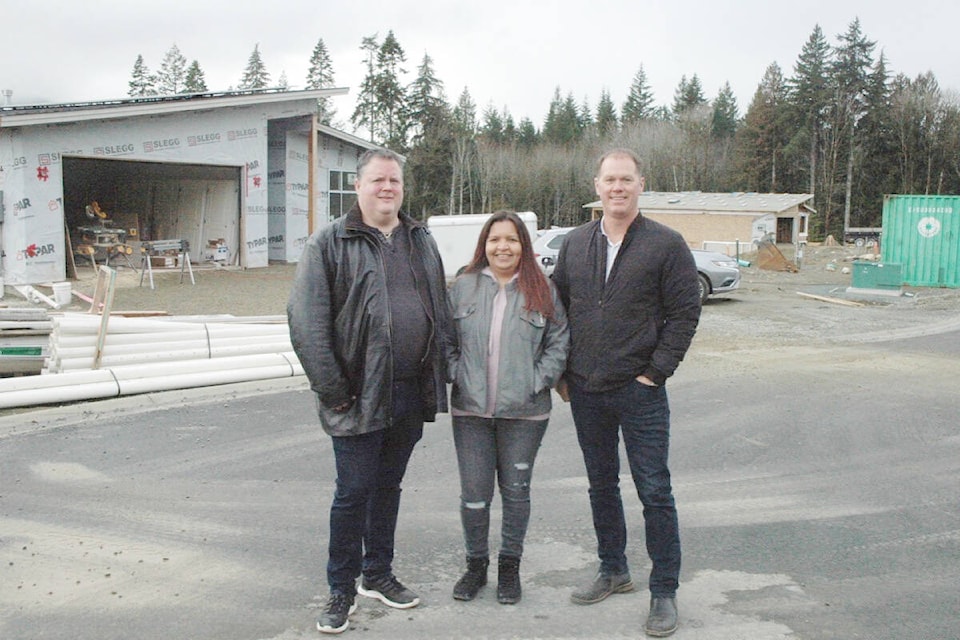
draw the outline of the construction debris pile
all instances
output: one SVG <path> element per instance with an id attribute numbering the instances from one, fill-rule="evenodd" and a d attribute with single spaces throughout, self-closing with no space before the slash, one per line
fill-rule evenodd
<path id="1" fill-rule="evenodd" d="M 785 257 L 773 240 L 767 238 L 761 241 L 758 245 L 756 264 L 761 269 L 776 271 L 785 271 L 794 273 L 798 272 L 797 265 Z"/>
<path id="2" fill-rule="evenodd" d="M 46 310 L 27 308 L 2 308 L 0 312 L 0 375 L 36 374 L 41 372 L 45 360 L 49 353 L 49 338 L 53 325 Z"/>

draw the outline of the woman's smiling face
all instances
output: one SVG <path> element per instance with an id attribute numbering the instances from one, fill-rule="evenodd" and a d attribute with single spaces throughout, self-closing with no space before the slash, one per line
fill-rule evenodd
<path id="1" fill-rule="evenodd" d="M 491 270 L 498 279 L 509 279 L 518 271 L 522 252 L 522 247 L 519 234 L 513 222 L 509 220 L 500 220 L 491 225 L 486 242 L 485 250 L 488 263 Z"/>

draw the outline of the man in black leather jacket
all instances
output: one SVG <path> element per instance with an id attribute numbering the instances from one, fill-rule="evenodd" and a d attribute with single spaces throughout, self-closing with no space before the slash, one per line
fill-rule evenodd
<path id="1" fill-rule="evenodd" d="M 336 489 L 331 510 L 327 576 L 331 594 L 317 625 L 322 633 L 339 633 L 347 629 L 357 593 L 375 598 L 392 607 L 404 609 L 419 605 L 419 597 L 399 582 L 391 571 L 402 481 L 410 455 L 422 435 L 423 424 L 447 409 L 445 358 L 452 330 L 443 271 L 436 244 L 426 227 L 400 211 L 403 198 L 402 158 L 390 151 L 374 148 L 360 157 L 356 180 L 357 205 L 344 216 L 311 235 L 301 256 L 287 308 L 292 344 L 316 395 L 321 426 L 332 438 L 337 474 Z"/>
<path id="2" fill-rule="evenodd" d="M 644 216 L 639 212 L 639 197 L 644 187 L 638 159 L 630 150 L 618 149 L 603 155 L 594 184 L 603 206 L 603 217 L 567 233 L 553 275 L 568 317 L 572 344 L 564 377 L 589 482 L 589 494 L 601 568 L 595 580 L 570 595 L 575 604 L 593 604 L 615 593 L 633 591 L 626 555 L 627 530 L 619 486 L 619 442 L 621 430 L 632 477 L 643 505 L 647 550 L 653 564 L 649 580 L 651 607 L 644 629 L 649 636 L 667 636 L 677 628 L 676 594 L 681 560 L 678 522 L 668 467 L 669 409 L 665 385 L 690 346 L 700 315 L 698 276 L 692 254 L 680 234 Z"/>

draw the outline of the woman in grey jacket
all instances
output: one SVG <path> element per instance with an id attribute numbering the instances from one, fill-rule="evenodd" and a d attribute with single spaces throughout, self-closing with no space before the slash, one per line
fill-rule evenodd
<path id="1" fill-rule="evenodd" d="M 458 342 L 448 365 L 453 384 L 451 410 L 461 484 L 461 516 L 466 548 L 467 571 L 454 587 L 453 598 L 471 601 L 488 579 L 490 505 L 497 479 L 503 508 L 497 598 L 501 604 L 515 604 L 521 597 L 519 566 L 530 513 L 530 483 L 534 461 L 548 422 L 551 405 L 551 390 L 564 371 L 569 341 L 566 316 L 556 290 L 536 264 L 528 229 L 514 212 L 497 211 L 483 225 L 472 262 L 451 287 L 450 298 Z"/>

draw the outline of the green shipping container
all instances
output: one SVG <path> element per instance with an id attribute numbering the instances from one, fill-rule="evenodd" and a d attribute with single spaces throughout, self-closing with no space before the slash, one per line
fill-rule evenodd
<path id="1" fill-rule="evenodd" d="M 902 277 L 905 284 L 928 287 L 960 287 L 960 196 L 887 195 L 883 200 L 881 253 L 884 261 L 902 265 Z"/>

